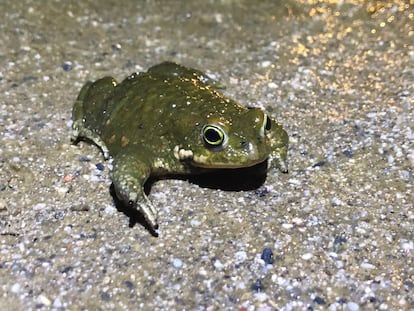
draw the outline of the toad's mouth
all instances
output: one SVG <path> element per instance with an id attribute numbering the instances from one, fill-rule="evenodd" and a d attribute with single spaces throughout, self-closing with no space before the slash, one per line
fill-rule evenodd
<path id="1" fill-rule="evenodd" d="M 176 159 L 190 163 L 194 167 L 206 169 L 237 169 L 251 167 L 261 163 L 268 159 L 268 156 L 245 156 L 242 161 L 235 158 L 232 162 L 231 160 L 225 161 L 221 161 L 211 156 L 194 154 L 192 150 L 180 148 L 176 145 L 173 150 L 174 155 Z"/>
<path id="2" fill-rule="evenodd" d="M 248 159 L 247 161 L 239 162 L 236 161 L 232 162 L 224 162 L 211 160 L 209 157 L 202 155 L 198 156 L 194 155 L 190 163 L 195 167 L 207 169 L 237 169 L 251 167 L 261 163 L 265 161 L 269 157 L 262 157 L 254 159 Z"/>

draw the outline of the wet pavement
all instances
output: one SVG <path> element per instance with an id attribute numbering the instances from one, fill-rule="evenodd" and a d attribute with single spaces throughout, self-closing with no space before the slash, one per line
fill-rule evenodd
<path id="1" fill-rule="evenodd" d="M 224 1 L 102 1 L 98 3 L 74 1 L 23 1 L 0 2 L 0 107 L 0 310 L 184 310 L 414 310 L 414 215 L 413 206 L 414 128 L 414 3 L 410 1 Z M 228 191 L 208 188 L 183 180 L 164 180 L 153 184 L 150 197 L 159 210 L 160 234 L 156 238 L 115 204 L 109 190 L 108 165 L 96 147 L 83 143 L 70 145 L 71 108 L 79 90 L 86 81 L 110 75 L 120 80 L 135 71 L 141 71 L 168 59 L 204 71 L 226 86 L 225 94 L 246 105 L 262 107 L 283 124 L 290 136 L 288 175 L 270 171 L 264 184 L 256 190 Z"/>

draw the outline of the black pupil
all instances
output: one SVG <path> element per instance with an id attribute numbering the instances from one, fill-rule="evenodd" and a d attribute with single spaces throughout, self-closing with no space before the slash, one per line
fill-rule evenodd
<path id="1" fill-rule="evenodd" d="M 205 135 L 205 139 L 209 142 L 214 142 L 212 143 L 218 142 L 221 138 L 217 130 L 213 129 L 207 129 L 204 134 Z"/>
<path id="2" fill-rule="evenodd" d="M 267 116 L 265 127 L 265 129 L 269 131 L 271 128 L 271 119 Z"/>

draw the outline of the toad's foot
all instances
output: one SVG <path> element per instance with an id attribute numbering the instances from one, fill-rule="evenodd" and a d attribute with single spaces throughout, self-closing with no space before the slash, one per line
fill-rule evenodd
<path id="1" fill-rule="evenodd" d="M 288 146 L 289 138 L 287 133 L 280 124 L 275 121 L 273 121 L 271 129 L 269 135 L 269 139 L 271 143 L 272 149 L 269 158 L 269 168 L 272 167 L 279 169 L 283 173 L 288 173 L 288 167 L 287 158 Z"/>
<path id="2" fill-rule="evenodd" d="M 157 215 L 157 211 L 144 192 L 144 185 L 150 174 L 150 167 L 143 162 L 138 160 L 135 157 L 124 154 L 123 155 L 119 155 L 113 160 L 111 174 L 111 178 L 113 182 L 116 195 L 125 205 L 136 209 L 141 212 L 141 213 L 154 232 L 158 229 Z"/>
<path id="3" fill-rule="evenodd" d="M 281 151 L 283 152 L 276 152 L 270 156 L 269 155 L 268 163 L 268 167 L 271 168 L 273 167 L 278 169 L 280 172 L 284 173 L 288 173 L 288 163 L 286 159 L 286 151 L 284 150 Z"/>

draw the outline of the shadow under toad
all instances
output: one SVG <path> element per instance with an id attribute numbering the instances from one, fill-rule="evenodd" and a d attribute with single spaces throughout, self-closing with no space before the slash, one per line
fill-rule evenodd
<path id="1" fill-rule="evenodd" d="M 150 178 L 144 186 L 145 192 L 148 196 L 155 181 L 162 179 L 174 179 L 185 180 L 191 183 L 196 184 L 203 188 L 218 189 L 226 191 L 247 191 L 257 189 L 262 186 L 266 179 L 268 163 L 265 161 L 249 168 L 211 170 L 202 174 L 196 173 L 192 175 L 169 175 L 162 178 Z M 138 223 L 148 230 L 154 237 L 158 237 L 158 232 L 153 229 L 146 221 L 140 211 L 128 205 L 123 204 L 116 196 L 113 183 L 111 184 L 110 191 L 114 201 L 117 210 L 125 214 L 129 219 L 129 227 L 133 227 Z"/>

